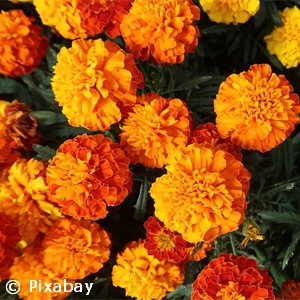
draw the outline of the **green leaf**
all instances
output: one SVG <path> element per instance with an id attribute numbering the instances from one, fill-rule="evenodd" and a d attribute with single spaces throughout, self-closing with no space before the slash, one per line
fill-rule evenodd
<path id="1" fill-rule="evenodd" d="M 280 213 L 282 212 L 276 212 L 264 210 L 256 210 L 255 212 L 264 219 L 269 221 L 278 223 L 283 224 L 300 225 L 300 220 L 298 215 L 292 212 L 286 212 Z"/>
<path id="2" fill-rule="evenodd" d="M 288 177 L 289 179 L 295 166 L 295 159 L 292 142 L 292 140 L 290 137 L 283 143 L 284 151 L 284 162 L 286 174 L 287 179 Z"/>
<path id="3" fill-rule="evenodd" d="M 288 263 L 290 258 L 294 255 L 295 248 L 298 243 L 300 239 L 300 231 L 298 231 L 298 233 L 293 237 L 292 241 L 287 250 L 284 257 L 282 264 L 282 271 L 286 267 Z M 298 253 L 298 250 L 297 251 Z"/>
<path id="4" fill-rule="evenodd" d="M 284 68 L 280 62 L 275 56 L 271 55 L 267 49 L 259 43 L 256 45 L 258 45 L 260 49 L 263 53 L 270 61 L 274 66 L 275 67 L 281 71 L 284 71 Z"/>
<path id="5" fill-rule="evenodd" d="M 29 113 L 30 116 L 37 120 L 38 125 L 42 126 L 45 125 L 50 125 L 58 123 L 66 122 L 67 120 L 67 118 L 61 113 L 49 111 L 34 111 Z"/>
<path id="6" fill-rule="evenodd" d="M 217 34 L 225 32 L 229 30 L 233 26 L 222 24 L 217 24 L 219 25 L 214 25 L 210 27 L 202 29 L 201 32 L 202 35 L 215 34 Z"/>
<path id="7" fill-rule="evenodd" d="M 167 295 L 165 299 L 167 300 L 170 299 L 176 299 L 184 297 L 184 299 L 190 299 L 190 295 L 192 291 L 192 286 L 190 285 L 180 285 L 172 292 Z"/>
<path id="8" fill-rule="evenodd" d="M 196 252 L 197 254 L 198 250 L 200 250 L 202 248 L 203 244 L 203 242 L 199 242 L 197 246 L 195 247 L 190 255 L 191 256 L 193 256 Z"/>
<path id="9" fill-rule="evenodd" d="M 48 146 L 44 146 L 39 144 L 33 144 L 33 150 L 38 153 L 35 157 L 35 159 L 40 160 L 45 160 L 47 161 L 51 159 L 55 156 L 56 152 L 56 151 Z"/>
<path id="10" fill-rule="evenodd" d="M 292 142 L 293 147 L 295 145 L 296 145 L 300 144 L 300 132 L 299 132 L 293 137 Z"/>
<path id="11" fill-rule="evenodd" d="M 298 255 L 294 257 L 293 262 L 294 278 L 295 280 L 300 281 L 300 254 L 298 254 Z"/>
<path id="12" fill-rule="evenodd" d="M 133 216 L 136 220 L 140 221 L 142 221 L 144 220 L 144 216 L 146 212 L 147 208 L 148 194 L 149 185 L 147 177 L 145 176 L 143 179 L 140 189 L 136 204 L 134 205 L 135 211 Z"/>
<path id="13" fill-rule="evenodd" d="M 283 24 L 279 14 L 279 11 L 277 7 L 273 1 L 266 1 L 268 15 L 270 16 L 276 26 L 282 26 Z"/>

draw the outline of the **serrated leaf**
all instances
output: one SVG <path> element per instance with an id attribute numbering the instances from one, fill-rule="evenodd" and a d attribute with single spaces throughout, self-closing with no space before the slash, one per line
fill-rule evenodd
<path id="1" fill-rule="evenodd" d="M 202 29 L 201 32 L 202 35 L 215 34 L 217 34 L 225 32 L 229 30 L 232 26 L 230 27 L 229 25 L 221 24 L 217 24 L 219 25 L 214 25 L 210 27 Z"/>
<path id="2" fill-rule="evenodd" d="M 39 126 L 51 125 L 59 123 L 66 122 L 67 120 L 67 118 L 61 113 L 49 111 L 32 111 L 34 112 L 30 112 L 29 115 L 34 118 L 37 122 Z"/>
<path id="3" fill-rule="evenodd" d="M 290 137 L 283 143 L 284 151 L 284 161 L 286 176 L 288 178 L 290 177 L 292 172 L 295 165 L 294 153 L 293 149 L 292 140 Z"/>
<path id="4" fill-rule="evenodd" d="M 192 291 L 192 287 L 189 283 L 189 285 L 182 285 L 178 286 L 175 290 L 167 295 L 165 299 L 167 300 L 170 299 L 178 299 L 184 297 L 184 299 L 190 299 L 190 296 Z"/>
<path id="5" fill-rule="evenodd" d="M 263 53 L 269 60 L 273 65 L 281 71 L 285 70 L 284 69 L 281 63 L 280 62 L 275 56 L 271 55 L 267 49 L 259 43 L 258 44 L 258 45 L 260 49 Z"/>
<path id="6" fill-rule="evenodd" d="M 296 225 L 300 225 L 300 220 L 298 215 L 294 213 L 290 212 L 285 212 L 283 213 L 279 212 L 275 212 L 264 210 L 256 210 L 255 212 L 264 219 L 270 221 L 282 224 L 289 224 Z"/>
<path id="7" fill-rule="evenodd" d="M 292 142 L 293 147 L 295 145 L 296 145 L 300 144 L 300 132 L 299 132 L 293 137 Z"/>
<path id="8" fill-rule="evenodd" d="M 282 264 L 282 270 L 284 270 L 288 263 L 290 258 L 293 256 L 295 249 L 295 248 L 298 243 L 300 239 L 300 230 L 293 238 L 291 243 L 288 248 L 285 254 Z"/>
<path id="9" fill-rule="evenodd" d="M 280 17 L 278 8 L 277 7 L 273 1 L 266 1 L 268 15 L 270 16 L 276 26 L 280 26 L 279 27 L 283 25 L 282 21 Z"/>
<path id="10" fill-rule="evenodd" d="M 259 11 L 255 14 L 254 19 L 254 27 L 257 28 L 261 26 L 262 26 L 265 21 L 266 18 L 265 17 L 267 14 L 267 10 L 266 1 L 260 1 L 260 7 Z"/>
<path id="11" fill-rule="evenodd" d="M 56 152 L 56 151 L 48 146 L 44 146 L 39 144 L 33 144 L 33 150 L 38 153 L 35 158 L 38 160 L 45 160 L 47 161 L 51 159 L 55 156 Z"/>

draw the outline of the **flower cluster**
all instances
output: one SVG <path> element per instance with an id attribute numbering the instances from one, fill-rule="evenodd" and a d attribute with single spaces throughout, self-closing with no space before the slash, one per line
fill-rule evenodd
<path id="1" fill-rule="evenodd" d="M 111 125 L 120 121 L 122 117 L 119 106 L 132 106 L 136 101 L 136 95 L 137 87 L 143 87 L 143 74 L 137 69 L 132 55 L 128 54 L 117 45 L 109 41 L 104 42 L 100 39 L 96 40 L 85 40 L 81 39 L 73 42 L 71 48 L 62 48 L 57 57 L 58 62 L 54 67 L 54 75 L 52 85 L 56 100 L 63 108 L 62 112 L 66 115 L 71 125 L 77 127 L 82 126 L 91 130 L 107 130 Z"/>
<path id="2" fill-rule="evenodd" d="M 48 44 L 47 38 L 41 35 L 42 28 L 32 23 L 36 20 L 32 17 L 27 17 L 22 10 L 11 10 L 7 12 L 3 11 L 0 14 L 0 51 L 1 55 L 0 60 L 0 73 L 7 76 L 16 77 L 22 74 L 31 73 L 40 63 L 43 57 L 46 55 Z"/>
<path id="3" fill-rule="evenodd" d="M 169 63 L 170 64 L 181 63 L 184 59 L 184 54 L 194 51 L 198 43 L 198 38 L 200 34 L 198 27 L 194 26 L 192 21 L 200 19 L 200 11 L 198 7 L 193 4 L 192 0 L 150 0 L 146 1 L 140 0 L 135 0 L 128 14 L 124 16 L 123 20 L 120 26 L 121 33 L 126 43 L 127 50 L 137 58 L 143 60 L 150 60 L 156 63 L 161 64 Z"/>

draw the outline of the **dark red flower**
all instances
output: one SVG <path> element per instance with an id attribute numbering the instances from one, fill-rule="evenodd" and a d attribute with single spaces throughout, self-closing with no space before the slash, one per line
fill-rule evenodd
<path id="1" fill-rule="evenodd" d="M 192 286 L 193 290 L 191 297 L 192 300 L 204 299 L 207 300 L 246 300 L 256 300 L 260 299 L 269 300 L 275 300 L 272 285 L 272 279 L 268 274 L 266 269 L 259 270 L 255 259 L 249 259 L 243 256 L 236 256 L 232 254 L 221 254 L 218 258 L 214 259 L 200 272 Z"/>

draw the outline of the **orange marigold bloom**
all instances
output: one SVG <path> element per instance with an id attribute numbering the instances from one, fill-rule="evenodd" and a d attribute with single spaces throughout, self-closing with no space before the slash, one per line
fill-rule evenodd
<path id="1" fill-rule="evenodd" d="M 168 173 L 157 178 L 150 190 L 150 194 L 154 200 L 155 214 L 170 230 L 180 232 L 185 240 L 192 243 L 205 242 L 211 242 L 218 236 L 238 229 L 238 226 L 244 221 L 244 212 L 247 205 L 246 199 L 246 194 L 249 188 L 249 181 L 251 176 L 240 161 L 236 160 L 232 155 L 209 145 L 200 145 L 192 144 L 181 150 L 177 150 L 176 157 L 169 160 L 169 164 L 166 168 Z"/>
<path id="2" fill-rule="evenodd" d="M 124 16 L 123 20 L 120 26 L 121 33 L 126 43 L 126 49 L 136 57 L 142 60 L 150 60 L 158 64 L 171 63 L 169 64 L 181 63 L 184 59 L 184 54 L 194 51 L 198 43 L 198 38 L 200 34 L 198 27 L 193 24 L 194 20 L 200 20 L 200 10 L 197 6 L 193 4 L 192 0 L 135 0 L 128 14 Z"/>
<path id="3" fill-rule="evenodd" d="M 95 0 L 91 2 L 90 0 L 78 0 L 77 6 L 81 19 L 81 27 L 86 31 L 88 35 L 92 36 L 105 32 L 109 37 L 113 39 L 117 36 L 121 35 L 120 30 L 120 23 L 122 22 L 124 15 L 126 15 L 130 9 L 132 0 Z"/>
<path id="4" fill-rule="evenodd" d="M 32 110 L 24 103 L 19 102 L 18 100 L 15 100 L 11 103 L 0 99 L 0 148 L 1 152 L 0 157 L 0 163 L 5 163 L 8 156 L 13 153 L 12 149 L 22 149 L 28 151 L 32 151 L 32 145 L 40 142 L 41 136 L 36 130 L 38 125 L 35 119 L 30 116 L 29 114 Z M 16 158 L 20 155 L 15 154 Z"/>
<path id="5" fill-rule="evenodd" d="M 114 286 L 124 288 L 126 291 L 126 296 L 130 296 L 140 300 L 162 299 L 167 293 L 172 291 L 183 282 L 184 276 L 183 269 L 171 262 L 164 260 L 161 261 L 153 256 L 148 254 L 146 249 L 142 240 L 137 241 L 139 242 L 132 242 L 126 245 L 124 251 L 117 255 L 117 264 L 113 267 L 112 274 L 112 281 Z"/>
<path id="6" fill-rule="evenodd" d="M 293 88 L 288 81 L 283 75 L 277 75 L 273 73 L 269 65 L 265 64 L 251 66 L 249 71 L 230 75 L 221 85 L 218 93 L 214 102 L 215 111 L 217 115 L 216 121 L 219 134 L 223 138 L 230 138 L 236 144 L 247 150 L 257 150 L 264 152 L 271 150 L 284 141 L 291 133 L 294 130 L 295 124 L 299 123 L 299 118 L 297 114 L 300 112 L 299 99 L 298 95 L 293 92 Z"/>
<path id="7" fill-rule="evenodd" d="M 259 270 L 255 259 L 249 259 L 243 256 L 236 256 L 232 254 L 221 254 L 219 257 L 214 259 L 200 272 L 192 286 L 193 290 L 191 297 L 192 300 L 198 300 L 202 299 L 211 300 L 230 300 L 234 299 L 238 300 L 253 299 L 275 300 L 272 285 L 272 279 L 268 274 L 266 269 Z"/>
<path id="8" fill-rule="evenodd" d="M 57 220 L 61 217 L 58 205 L 48 196 L 45 177 L 46 165 L 42 162 L 32 159 L 29 160 L 20 158 L 8 169 L 6 169 L 0 182 L 0 211 L 10 216 L 13 220 L 17 222 L 22 239 L 26 240 L 29 243 L 33 241 L 40 231 L 41 232 L 46 233 L 49 227 Z"/>
<path id="9" fill-rule="evenodd" d="M 36 20 L 32 17 L 27 17 L 22 10 L 11 10 L 7 12 L 1 10 L 0 17 L 0 73 L 1 73 L 7 76 L 16 77 L 22 74 L 31 73 L 40 63 L 42 59 L 46 54 L 48 45 L 47 37 L 43 36 L 40 36 L 42 28 L 32 23 Z"/>
<path id="10" fill-rule="evenodd" d="M 19 234 L 17 225 L 14 221 L 4 214 L 0 212 L 0 282 L 10 276 L 10 271 L 9 269 L 11 266 L 15 257 L 16 257 L 19 252 L 17 248 L 17 243 L 21 240 L 21 236 Z"/>
<path id="11" fill-rule="evenodd" d="M 256 14 L 260 7 L 260 0 L 199 0 L 201 6 L 204 12 L 206 12 L 211 20 L 218 23 L 223 23 L 228 24 L 232 23 L 237 26 L 240 23 L 244 23 L 248 21 L 250 17 Z"/>
<path id="12" fill-rule="evenodd" d="M 13 264 L 11 268 L 11 274 L 10 279 L 19 281 L 20 290 L 18 296 L 25 300 L 34 300 L 38 299 L 49 300 L 55 299 L 56 300 L 62 300 L 66 298 L 71 292 L 64 292 L 63 288 L 60 293 L 57 289 L 53 289 L 53 285 L 58 284 L 63 287 L 64 283 L 66 282 L 74 285 L 74 280 L 66 279 L 56 274 L 44 265 L 41 256 L 43 250 L 42 244 L 43 236 L 41 235 L 31 244 L 22 250 L 22 256 L 16 257 Z M 40 292 L 39 287 L 30 289 L 30 280 L 41 280 L 42 284 L 42 288 Z M 45 287 L 43 283 L 52 284 L 51 288 L 52 292 L 44 292 Z M 57 252 L 53 257 L 53 259 L 58 259 Z"/>
<path id="13" fill-rule="evenodd" d="M 77 219 L 83 218 L 95 220 L 106 217 L 107 212 L 107 206 L 115 206 L 120 204 L 127 196 L 131 192 L 132 182 L 131 178 L 132 174 L 129 169 L 130 162 L 121 149 L 119 144 L 113 143 L 111 139 L 99 134 L 91 136 L 83 134 L 65 142 L 60 146 L 50 163 L 47 169 L 47 181 L 50 192 L 62 208 L 62 212 Z"/>
<path id="14" fill-rule="evenodd" d="M 89 220 L 84 220 L 66 219 L 66 218 L 56 222 L 51 228 L 45 236 L 43 243 L 44 250 L 41 255 L 43 261 L 46 267 L 50 270 L 64 278 L 75 279 L 81 279 L 92 273 L 96 273 L 102 268 L 104 263 L 109 259 L 111 243 L 109 234 L 96 223 Z"/>
<path id="15" fill-rule="evenodd" d="M 223 150 L 233 155 L 236 159 L 241 160 L 243 155 L 239 153 L 240 149 L 241 148 L 237 146 L 231 142 L 230 138 L 224 139 L 221 138 L 218 133 L 217 129 L 215 125 L 211 123 L 208 123 L 200 125 L 198 127 L 193 130 L 190 137 L 188 141 L 188 145 L 193 143 L 198 144 L 207 143 L 221 150 Z"/>
<path id="16" fill-rule="evenodd" d="M 86 38 L 87 34 L 85 30 L 81 27 L 81 20 L 80 13 L 77 7 L 78 0 L 33 0 L 33 3 L 44 25 L 47 25 L 53 28 L 62 36 L 67 39 Z"/>
<path id="17" fill-rule="evenodd" d="M 281 292 L 279 296 L 275 298 L 278 300 L 299 300 L 300 298 L 300 282 L 297 282 L 293 280 L 288 280 L 284 282 L 281 287 Z"/>
<path id="18" fill-rule="evenodd" d="M 72 47 L 68 49 L 63 47 L 58 54 L 57 58 L 58 62 L 54 68 L 54 74 L 52 85 L 56 99 L 63 108 L 62 112 L 66 115 L 71 125 L 79 127 L 82 126 L 92 130 L 107 130 L 111 125 L 120 121 L 122 116 L 118 105 L 131 106 L 135 104 L 137 87 L 144 87 L 143 76 L 136 66 L 133 56 L 122 50 L 118 45 L 108 41 L 104 42 L 100 39 L 96 40 L 77 40 L 72 43 Z"/>
<path id="19" fill-rule="evenodd" d="M 133 112 L 128 114 L 128 118 L 124 122 L 124 126 L 121 127 L 120 142 L 122 147 L 125 147 L 125 153 L 130 158 L 131 162 L 135 164 L 140 163 L 146 166 L 162 168 L 167 162 L 167 158 L 175 149 L 178 145 L 185 146 L 191 131 L 190 127 L 192 123 L 191 116 L 185 103 L 179 99 L 164 98 L 155 93 L 150 93 L 143 96 L 145 99 L 143 104 L 137 104 L 133 106 Z"/>
<path id="20" fill-rule="evenodd" d="M 199 261 L 203 259 L 207 256 L 206 253 L 210 251 L 212 248 L 214 244 L 214 242 L 210 242 L 212 243 L 203 243 L 202 247 L 198 250 L 195 253 L 195 248 L 199 246 L 195 243 L 196 244 L 192 244 L 193 246 L 186 249 L 187 250 L 189 255 L 187 256 L 185 261 L 186 263 L 192 261 Z"/>

